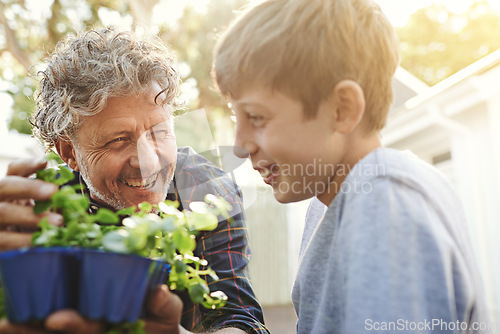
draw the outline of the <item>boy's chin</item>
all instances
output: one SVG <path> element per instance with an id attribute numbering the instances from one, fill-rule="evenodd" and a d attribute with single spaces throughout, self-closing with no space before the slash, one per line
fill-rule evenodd
<path id="1" fill-rule="evenodd" d="M 274 191 L 274 196 L 276 200 L 280 203 L 285 204 L 290 203 L 297 202 L 311 198 L 313 195 L 307 196 L 309 195 L 303 194 L 297 194 L 289 192 L 285 193 L 277 191 Z"/>

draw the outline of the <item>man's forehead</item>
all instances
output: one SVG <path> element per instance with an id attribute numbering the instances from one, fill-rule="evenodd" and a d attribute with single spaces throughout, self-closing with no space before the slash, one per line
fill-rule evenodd
<path id="1" fill-rule="evenodd" d="M 119 131 L 124 132 L 130 132 L 145 131 L 150 129 L 155 126 L 160 126 L 164 124 L 169 127 L 173 121 L 173 108 L 168 105 L 160 105 L 156 104 L 147 96 L 138 97 L 110 98 L 107 105 L 102 111 L 95 115 L 83 117 L 80 120 L 77 132 L 86 136 L 100 136 Z"/>
<path id="2" fill-rule="evenodd" d="M 156 82 L 153 82 L 148 85 L 148 90 L 147 88 L 146 93 L 149 93 L 153 99 L 153 102 L 159 105 L 168 105 L 166 104 L 170 101 L 166 101 L 167 97 L 166 89 L 162 89 L 160 85 Z"/>
<path id="3" fill-rule="evenodd" d="M 117 123 L 122 123 L 128 121 L 134 121 L 148 123 L 156 123 L 173 120 L 173 108 L 168 105 L 159 105 L 146 102 L 144 99 L 141 104 L 135 105 L 127 105 L 126 101 L 112 106 L 111 108 L 106 108 L 94 115 L 81 117 L 80 121 L 80 125 L 88 124 L 92 126 L 96 126 Z"/>

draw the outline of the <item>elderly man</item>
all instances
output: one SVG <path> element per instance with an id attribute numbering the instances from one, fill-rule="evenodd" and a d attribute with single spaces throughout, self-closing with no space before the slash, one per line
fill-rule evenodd
<path id="1" fill-rule="evenodd" d="M 197 237 L 198 246 L 194 255 L 207 259 L 221 280 L 210 284 L 211 289 L 224 291 L 230 300 L 222 310 L 209 310 L 193 304 L 185 294 L 175 295 L 161 288 L 151 295 L 148 303 L 150 314 L 146 320 L 147 333 L 182 333 L 206 331 L 218 333 L 269 333 L 263 324 L 262 311 L 254 295 L 247 274 L 249 253 L 240 196 L 238 188 L 224 173 L 188 148 L 177 149 L 173 127 L 172 107 L 178 91 L 178 75 L 173 68 L 171 55 L 165 46 L 135 39 L 132 33 L 115 33 L 110 29 L 98 31 L 92 31 L 59 43 L 42 76 L 37 98 L 37 108 L 33 118 L 36 133 L 49 148 L 55 148 L 61 157 L 76 175 L 75 180 L 90 197 L 92 211 L 102 206 L 116 210 L 145 202 L 158 203 L 166 198 L 179 201 L 185 209 L 190 201 L 201 200 L 207 192 L 222 196 L 233 205 L 232 215 L 235 222 L 231 225 L 228 220 L 221 220 L 216 230 L 209 232 L 201 232 Z M 29 245 L 30 234 L 25 231 L 32 230 L 41 217 L 34 214 L 31 207 L 33 200 L 46 200 L 58 189 L 53 185 L 26 177 L 46 165 L 41 161 L 21 161 L 10 164 L 7 177 L 0 181 L 0 222 L 3 228 L 0 234 L 0 247 L 6 249 Z M 103 330 L 99 323 L 87 321 L 71 310 L 62 310 L 48 317 L 43 330 L 10 324 L 4 319 L 0 324 L 0 332 L 7 333 L 55 331 L 73 333 L 97 333 Z M 51 213 L 44 213 L 52 224 L 62 224 L 61 216 Z"/>

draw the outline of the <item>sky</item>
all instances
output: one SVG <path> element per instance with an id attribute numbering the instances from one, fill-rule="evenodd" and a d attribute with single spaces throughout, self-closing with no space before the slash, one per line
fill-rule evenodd
<path id="1" fill-rule="evenodd" d="M 435 4 L 443 4 L 449 11 L 457 13 L 462 13 L 466 11 L 475 0 L 375 0 L 380 6 L 393 25 L 399 27 L 404 26 L 410 15 L 420 8 L 426 7 Z M 488 1 L 494 9 L 500 12 L 500 0 L 488 0 Z"/>
<path id="2" fill-rule="evenodd" d="M 448 10 L 458 13 L 466 11 L 475 0 L 375 0 L 380 6 L 391 22 L 397 27 L 404 26 L 409 16 L 420 8 L 435 4 L 442 4 L 446 6 Z M 201 12 L 205 10 L 210 0 L 185 0 L 181 1 L 175 0 L 161 0 L 157 7 L 153 20 L 155 23 L 165 19 L 172 22 L 182 15 L 183 8 L 188 4 Z M 488 0 L 493 8 L 500 12 L 500 0 Z M 251 0 L 250 1 L 260 2 L 264 0 Z"/>
<path id="3" fill-rule="evenodd" d="M 449 10 L 453 12 L 460 13 L 466 11 L 475 0 L 374 0 L 380 5 L 384 12 L 395 26 L 404 26 L 409 16 L 420 8 L 435 4 L 443 4 Z M 202 13 L 211 0 L 185 0 L 181 1 L 175 0 L 161 0 L 155 12 L 155 16 L 154 21 L 164 19 L 171 20 L 181 16 L 184 6 L 188 4 Z M 500 12 L 500 0 L 488 0 L 493 8 Z M 260 2 L 263 0 L 249 0 L 252 1 Z"/>
<path id="4" fill-rule="evenodd" d="M 385 13 L 395 26 L 403 26 L 410 15 L 418 9 L 433 4 L 443 4 L 451 11 L 459 13 L 464 11 L 476 0 L 374 0 L 379 3 Z M 153 23 L 157 23 L 163 21 L 173 22 L 182 15 L 183 10 L 186 5 L 189 5 L 196 10 L 204 13 L 210 0 L 160 0 L 154 12 Z M 33 13 L 37 13 L 42 16 L 47 14 L 52 0 L 26 0 L 26 4 L 33 9 Z M 500 12 L 500 0 L 488 0 L 493 8 Z M 112 13 L 106 13 L 110 15 L 106 19 L 111 23 L 116 24 L 120 17 L 113 17 Z M 263 0 L 251 0 L 250 1 L 260 2 Z"/>
<path id="5" fill-rule="evenodd" d="M 443 4 L 449 11 L 457 13 L 462 13 L 466 11 L 475 0 L 375 0 L 380 6 L 393 25 L 399 27 L 404 26 L 410 15 L 420 8 L 426 7 L 435 4 Z M 500 0 L 487 0 L 496 11 L 500 12 Z"/>

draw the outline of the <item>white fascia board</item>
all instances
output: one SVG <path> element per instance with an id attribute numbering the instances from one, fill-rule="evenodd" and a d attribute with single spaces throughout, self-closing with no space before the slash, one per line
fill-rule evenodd
<path id="1" fill-rule="evenodd" d="M 427 103 L 417 108 L 401 113 L 390 119 L 387 125 L 382 132 L 382 140 L 384 145 L 391 146 L 401 141 L 413 136 L 430 128 L 436 126 L 455 133 L 465 134 L 469 133 L 468 128 L 462 124 L 444 115 L 442 108 L 441 110 L 437 104 Z"/>
<path id="2" fill-rule="evenodd" d="M 435 124 L 435 120 L 426 112 L 424 108 L 418 108 L 401 113 L 389 120 L 386 126 L 382 131 L 382 140 L 385 146 L 390 146 L 398 142 L 413 135 L 426 129 Z"/>
<path id="3" fill-rule="evenodd" d="M 456 73 L 433 86 L 429 88 L 422 93 L 413 98 L 409 99 L 405 104 L 407 109 L 411 109 L 426 102 L 448 90 L 458 84 L 475 75 L 483 75 L 483 73 L 487 73 L 500 64 L 500 49 L 495 51 Z"/>

